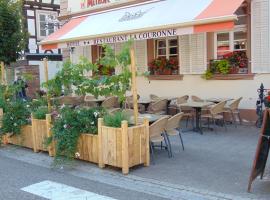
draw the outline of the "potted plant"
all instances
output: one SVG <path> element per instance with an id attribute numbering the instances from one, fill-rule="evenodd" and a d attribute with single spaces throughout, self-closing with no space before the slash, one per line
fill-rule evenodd
<path id="1" fill-rule="evenodd" d="M 98 122 L 99 151 L 99 167 L 103 168 L 107 165 L 122 168 L 122 174 L 129 174 L 129 168 L 138 165 L 144 164 L 145 166 L 149 166 L 150 162 L 149 147 L 149 123 L 147 119 L 142 124 L 135 126 L 130 125 L 126 117 L 122 112 L 118 112 L 112 115 L 106 115 L 103 120 L 101 117 Z"/>

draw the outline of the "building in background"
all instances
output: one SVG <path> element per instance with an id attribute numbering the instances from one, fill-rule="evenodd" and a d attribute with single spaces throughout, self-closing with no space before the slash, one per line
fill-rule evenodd
<path id="1" fill-rule="evenodd" d="M 16 79 L 16 76 L 18 74 L 24 73 L 31 74 L 33 78 L 28 84 L 29 85 L 28 92 L 28 96 L 34 97 L 37 90 L 39 90 L 41 85 L 44 80 L 44 72 L 42 59 L 48 56 L 49 62 L 49 73 L 51 78 L 55 74 L 58 69 L 57 65 L 60 65 L 62 60 L 61 49 L 42 50 L 38 44 L 42 40 L 60 28 L 60 24 L 57 19 L 60 11 L 60 4 L 59 0 L 23 0 L 23 12 L 25 19 L 25 25 L 26 29 L 29 33 L 28 45 L 22 55 L 22 59 L 13 65 L 15 68 L 15 74 L 13 70 L 10 72 L 15 75 L 12 79 Z"/>
<path id="2" fill-rule="evenodd" d="M 156 94 L 160 96 L 173 96 L 194 95 L 204 98 L 220 97 L 233 98 L 243 97 L 240 107 L 243 118 L 249 121 L 256 121 L 256 115 L 255 110 L 257 97 L 257 89 L 261 83 L 270 89 L 270 0 L 205 0 L 201 1 L 171 0 L 162 1 L 138 0 L 86 1 L 61 0 L 61 10 L 59 20 L 71 20 L 57 34 L 53 34 L 42 42 L 43 49 L 59 48 L 66 49 L 66 52 L 70 52 L 70 57 L 73 62 L 78 62 L 79 56 L 84 56 L 94 62 L 102 55 L 102 43 L 110 43 L 117 53 L 121 49 L 122 42 L 131 37 L 135 39 L 136 64 L 140 72 L 150 71 L 151 75 L 147 78 L 138 76 L 138 91 L 141 97 L 147 98 L 149 94 Z M 228 75 L 216 74 L 209 80 L 202 79 L 202 75 L 211 67 L 215 60 L 230 59 L 235 66 L 230 71 Z M 160 72 L 151 67 L 154 59 L 166 59 L 177 66 L 168 72 Z"/>

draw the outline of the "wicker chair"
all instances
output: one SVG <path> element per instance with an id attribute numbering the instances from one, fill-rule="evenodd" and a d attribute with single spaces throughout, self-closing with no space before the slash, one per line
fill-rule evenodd
<path id="1" fill-rule="evenodd" d="M 121 109 L 119 108 L 113 108 L 109 110 L 108 113 L 112 115 L 114 115 L 116 113 L 121 111 Z"/>
<path id="2" fill-rule="evenodd" d="M 83 104 L 84 100 L 84 96 L 60 96 L 62 97 L 53 98 L 52 100 L 55 102 L 57 102 L 62 105 L 63 104 L 71 106 L 77 106 Z"/>
<path id="3" fill-rule="evenodd" d="M 125 116 L 129 118 L 131 118 L 134 114 L 134 110 L 130 109 L 123 109 L 123 111 L 122 111 Z"/>
<path id="4" fill-rule="evenodd" d="M 168 143 L 170 146 L 170 141 L 169 136 L 174 136 L 179 135 L 181 144 L 182 146 L 183 151 L 184 151 L 184 147 L 183 140 L 181 134 L 180 125 L 181 127 L 180 123 L 183 117 L 184 117 L 184 113 L 182 112 L 180 113 L 179 113 L 175 115 L 168 119 L 167 125 L 165 130 L 166 132 L 166 136 L 168 136 Z"/>
<path id="5" fill-rule="evenodd" d="M 150 104 L 147 112 L 153 114 L 166 114 L 167 106 L 167 104 L 168 100 L 166 99 L 163 99 L 159 100 Z"/>
<path id="6" fill-rule="evenodd" d="M 150 99 L 154 102 L 160 100 L 160 97 L 156 95 L 152 94 L 150 94 Z"/>
<path id="7" fill-rule="evenodd" d="M 227 106 L 225 106 L 224 111 L 224 113 L 230 113 L 232 118 L 232 120 L 235 125 L 236 128 L 237 126 L 235 115 L 237 115 L 239 120 L 240 124 L 242 124 L 242 119 L 240 115 L 239 106 L 240 102 L 242 99 L 242 97 L 239 98 L 235 100 Z"/>
<path id="8" fill-rule="evenodd" d="M 206 119 L 207 119 L 208 123 L 208 129 L 210 125 L 210 120 L 212 120 L 214 126 L 215 125 L 216 125 L 215 121 L 218 120 L 222 120 L 223 124 L 225 128 L 226 131 L 227 129 L 226 124 L 224 118 L 224 109 L 226 102 L 227 101 L 223 101 L 219 103 L 210 108 L 209 111 L 210 113 L 209 114 L 205 114 L 201 116 L 201 118 Z"/>
<path id="9" fill-rule="evenodd" d="M 129 96 L 127 96 L 125 101 L 124 104 L 124 108 L 127 109 L 133 109 L 133 95 Z M 140 95 L 137 95 L 137 99 L 139 100 L 140 99 Z"/>
<path id="10" fill-rule="evenodd" d="M 91 100 L 94 100 L 96 98 L 94 96 L 86 95 L 84 99 L 84 105 L 88 107 L 97 107 L 97 104 Z"/>
<path id="11" fill-rule="evenodd" d="M 160 143 L 165 142 L 166 148 L 168 152 L 168 156 L 171 157 L 171 151 L 170 146 L 168 143 L 167 138 L 165 135 L 165 128 L 166 128 L 169 117 L 164 117 L 162 118 L 150 125 L 149 129 L 150 143 L 150 148 L 153 161 L 154 163 L 154 143 Z"/>
<path id="12" fill-rule="evenodd" d="M 192 101 L 197 102 L 203 102 L 205 101 L 197 96 L 192 95 L 191 97 Z"/>
<path id="13" fill-rule="evenodd" d="M 101 107 L 107 108 L 108 109 L 117 108 L 121 107 L 119 105 L 118 98 L 114 96 L 110 96 L 112 97 L 108 97 L 102 102 Z"/>

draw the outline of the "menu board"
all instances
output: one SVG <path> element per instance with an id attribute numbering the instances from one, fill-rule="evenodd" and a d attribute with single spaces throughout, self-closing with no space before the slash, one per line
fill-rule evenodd
<path id="1" fill-rule="evenodd" d="M 270 145 L 270 110 L 267 109 L 264 114 L 263 124 L 261 133 L 259 139 L 256 152 L 254 162 L 253 160 L 253 165 L 249 181 L 248 188 L 248 192 L 250 192 L 252 183 L 258 176 L 260 176 L 262 180 L 264 173 L 265 169 L 269 153 Z"/>

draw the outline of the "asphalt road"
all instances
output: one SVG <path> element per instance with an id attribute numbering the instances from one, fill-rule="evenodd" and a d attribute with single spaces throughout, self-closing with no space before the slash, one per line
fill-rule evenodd
<path id="1" fill-rule="evenodd" d="M 47 168 L 34 165 L 20 161 L 0 155 L 0 200 L 41 200 L 45 199 L 23 191 L 22 192 L 21 188 L 47 180 L 68 185 L 74 187 L 91 192 L 102 195 L 114 198 L 118 200 L 136 200 L 140 199 L 153 200 L 164 200 L 164 198 L 154 196 L 121 188 L 116 185 L 112 186 L 96 182 L 86 179 L 74 176 L 67 173 Z"/>

